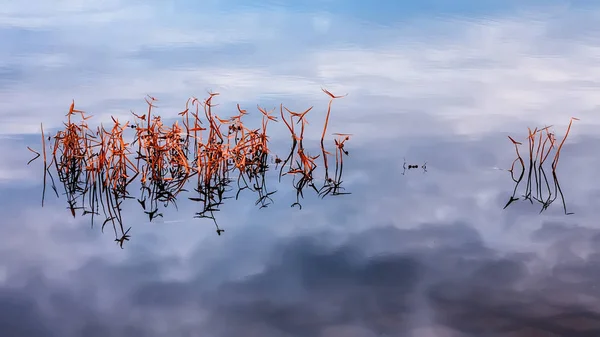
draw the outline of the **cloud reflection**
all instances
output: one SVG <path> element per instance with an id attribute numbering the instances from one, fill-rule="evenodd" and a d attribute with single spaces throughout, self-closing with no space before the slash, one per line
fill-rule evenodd
<path id="1" fill-rule="evenodd" d="M 598 277 L 600 235 L 596 211 L 600 194 L 596 185 L 598 107 L 598 9 L 596 3 L 569 4 L 557 1 L 544 8 L 536 1 L 485 8 L 484 2 L 461 1 L 455 9 L 408 7 L 404 15 L 358 4 L 339 7 L 336 1 L 293 6 L 284 3 L 256 6 L 216 0 L 201 8 L 188 2 L 116 1 L 97 3 L 69 1 L 11 4 L 0 9 L 0 40 L 9 41 L 0 53 L 0 200 L 3 214 L 0 233 L 0 330 L 11 336 L 487 336 L 600 336 Z M 255 209 L 251 196 L 223 209 L 221 221 L 227 224 L 227 235 L 216 236 L 208 223 L 189 219 L 198 209 L 181 204 L 179 212 L 166 213 L 164 223 L 148 224 L 146 217 L 126 214 L 136 235 L 125 250 L 115 249 L 113 239 L 80 219 L 72 219 L 62 197 L 41 208 L 39 198 L 41 171 L 25 164 L 30 158 L 26 147 L 39 144 L 39 122 L 56 131 L 72 98 L 99 123 L 145 109 L 143 98 L 147 94 L 162 98 L 157 111 L 165 120 L 176 117 L 187 97 L 211 90 L 222 93 L 220 110 L 235 111 L 235 104 L 271 108 L 283 102 L 293 111 L 301 111 L 321 99 L 320 87 L 349 96 L 337 102 L 329 129 L 352 133 L 352 155 L 344 159 L 344 181 L 353 194 L 331 199 L 306 198 L 302 210 L 290 208 L 295 192 L 283 191 L 270 209 Z M 554 125 L 561 134 L 571 115 L 582 119 L 564 147 L 559 171 L 562 191 L 569 196 L 569 218 L 558 206 L 541 213 L 520 202 L 502 210 L 512 189 L 504 173 L 493 170 L 515 159 L 506 138 L 532 125 Z M 412 170 L 402 175 L 404 157 L 409 165 L 427 163 L 427 175 Z M 322 130 L 307 125 L 306 144 L 317 144 Z M 273 131 L 273 146 L 283 149 L 287 135 Z M 326 102 L 314 106 L 315 120 L 326 117 Z"/>

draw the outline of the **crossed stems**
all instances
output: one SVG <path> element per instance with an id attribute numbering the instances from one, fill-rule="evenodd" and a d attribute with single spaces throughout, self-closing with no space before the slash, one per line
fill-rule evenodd
<path id="1" fill-rule="evenodd" d="M 248 113 L 237 105 L 238 114 L 226 119 L 219 118 L 211 109 L 215 106 L 211 101 L 219 93 L 209 93 L 209 97 L 202 102 L 196 98 L 187 99 L 185 110 L 179 113 L 183 127 L 176 120 L 171 127 L 163 125 L 160 116 L 153 116 L 152 109 L 156 107 L 156 98 L 149 96 L 145 99 L 149 109 L 146 114 L 138 115 L 132 112 L 134 123 L 121 123 L 112 116 L 113 126 L 109 131 L 101 125 L 93 133 L 85 120 L 92 118 L 76 108 L 73 101 L 68 112 L 64 130 L 58 131 L 51 146 L 52 160 L 47 164 L 46 139 L 42 125 L 42 149 L 44 164 L 44 185 L 42 193 L 42 207 L 44 203 L 47 176 L 51 178 L 53 191 L 59 196 L 50 169 L 53 163 L 60 181 L 63 185 L 71 213 L 75 218 L 76 210 L 83 209 L 83 215 L 91 214 L 92 227 L 101 207 L 105 217 L 101 231 L 110 222 L 113 226 L 116 241 L 121 247 L 129 238 L 128 231 L 123 228 L 122 204 L 125 199 L 137 199 L 129 195 L 128 188 L 139 175 L 141 195 L 137 200 L 151 221 L 155 218 L 164 216 L 159 211 L 159 203 L 163 203 L 165 208 L 172 203 L 177 209 L 176 198 L 193 176 L 198 176 L 194 190 L 199 195 L 188 199 L 202 203 L 202 210 L 196 213 L 195 217 L 212 219 L 220 236 L 224 230 L 218 227 L 214 214 L 225 199 L 231 198 L 225 195 L 232 180 L 229 174 L 238 172 L 236 200 L 242 190 L 248 189 L 259 194 L 256 205 L 261 204 L 261 208 L 266 207 L 272 202 L 271 195 L 277 191 L 267 191 L 265 175 L 269 168 L 268 161 L 270 154 L 268 146 L 267 126 L 270 121 L 278 122 L 271 112 L 257 106 L 262 115 L 261 127 L 257 129 L 248 129 L 241 120 Z M 313 107 L 301 113 L 294 112 L 280 105 L 280 114 L 292 136 L 292 149 L 285 162 L 276 156 L 275 163 L 283 165 L 278 176 L 293 174 L 297 197 L 293 206 L 300 205 L 299 200 L 305 187 L 310 186 L 322 196 L 342 194 L 342 189 L 343 155 L 349 155 L 344 146 L 350 134 L 336 134 L 336 162 L 334 179 L 329 178 L 327 155 L 323 141 L 326 131 L 333 99 L 344 96 L 336 96 L 323 89 L 330 97 L 321 143 L 325 173 L 324 186 L 317 190 L 314 184 L 313 173 L 318 165 L 314 162 L 319 156 L 308 156 L 302 143 L 306 122 L 305 116 Z M 130 143 L 126 142 L 123 134 L 128 127 L 135 130 L 134 140 Z M 208 123 L 205 127 L 199 116 L 201 106 Z M 73 122 L 71 117 L 78 114 L 82 117 L 78 125 Z M 300 135 L 296 134 L 293 126 L 301 122 Z M 36 156 L 27 164 L 40 157 L 40 153 L 28 147 Z M 289 124 L 283 113 L 284 108 L 291 118 Z M 282 168 L 289 163 L 289 170 L 284 173 Z M 135 164 L 128 157 L 135 154 Z M 229 129 L 226 133 L 221 130 L 224 125 Z M 209 136 L 203 138 L 205 130 Z M 137 149 L 134 153 L 133 148 L 137 143 Z"/>
<path id="2" fill-rule="evenodd" d="M 580 119 L 573 117 L 570 120 L 566 133 L 558 147 L 555 146 L 556 140 L 554 133 L 549 131 L 550 126 L 539 129 L 532 130 L 528 128 L 528 143 L 529 161 L 527 171 L 527 178 L 525 192 L 522 196 L 525 200 L 529 200 L 533 205 L 533 200 L 543 204 L 540 213 L 547 209 L 560 195 L 562 202 L 565 214 L 569 215 L 574 213 L 567 212 L 565 199 L 557 177 L 556 169 L 557 169 L 562 147 L 567 138 L 574 120 Z M 517 157 L 513 162 L 510 169 L 508 170 L 511 174 L 511 178 L 515 183 L 513 194 L 507 203 L 504 207 L 505 210 L 510 204 L 520 199 L 514 195 L 516 195 L 518 187 L 525 175 L 525 163 L 519 151 L 519 146 L 523 144 L 515 140 L 509 136 L 508 137 L 515 147 Z M 551 165 L 554 188 L 554 192 L 551 187 L 543 165 L 554 148 L 556 149 Z M 514 168 L 517 161 L 521 167 L 521 172 L 518 178 L 515 178 Z M 535 181 L 535 187 L 532 185 Z M 536 137 L 537 139 L 537 148 L 536 145 Z"/>

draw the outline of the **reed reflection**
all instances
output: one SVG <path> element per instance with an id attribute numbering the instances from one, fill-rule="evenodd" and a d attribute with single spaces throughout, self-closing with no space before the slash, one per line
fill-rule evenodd
<path id="1" fill-rule="evenodd" d="M 511 204 L 521 198 L 516 197 L 519 186 L 526 176 L 524 194 L 522 194 L 523 200 L 528 200 L 531 204 L 535 201 L 541 205 L 540 213 L 547 209 L 560 196 L 564 211 L 566 215 L 574 214 L 567 211 L 564 195 L 560 186 L 557 174 L 557 169 L 562 147 L 568 137 L 573 121 L 580 119 L 572 117 L 570 121 L 566 132 L 560 144 L 556 147 L 556 138 L 554 132 L 550 131 L 551 126 L 532 130 L 528 128 L 527 144 L 528 160 L 527 165 L 519 150 L 519 146 L 524 145 L 508 135 L 508 137 L 514 146 L 517 158 L 513 161 L 510 170 L 511 178 L 515 184 L 512 196 L 504 207 L 504 210 Z M 554 154 L 551 165 L 551 180 L 543 167 L 552 151 Z M 520 166 L 520 172 L 516 178 L 515 170 L 516 166 Z"/>
<path id="2" fill-rule="evenodd" d="M 209 93 L 209 97 L 202 101 L 194 97 L 188 99 L 179 119 L 170 126 L 165 125 L 160 117 L 153 113 L 157 99 L 149 96 L 145 99 L 149 109 L 142 115 L 132 112 L 133 122 L 122 123 L 112 116 L 113 127 L 108 130 L 101 125 L 93 132 L 87 123 L 88 117 L 84 111 L 75 109 L 75 102 L 71 104 L 63 130 L 59 130 L 55 136 L 46 138 L 42 125 L 42 154 L 28 147 L 37 156 L 26 164 L 42 156 L 44 165 L 43 174 L 42 207 L 44 203 L 48 176 L 54 193 L 59 196 L 52 171 L 52 167 L 64 189 L 70 212 L 74 218 L 77 210 L 82 210 L 82 215 L 90 214 L 93 228 L 95 216 L 103 215 L 102 231 L 109 222 L 113 228 L 117 244 L 122 248 L 125 241 L 129 240 L 131 227 L 124 229 L 122 212 L 125 199 L 136 199 L 150 221 L 163 216 L 161 209 L 173 205 L 177 210 L 177 200 L 181 192 L 189 192 L 186 188 L 191 182 L 195 196 L 187 198 L 200 204 L 201 208 L 193 217 L 211 219 L 219 236 L 225 231 L 217 223 L 215 214 L 226 199 L 231 198 L 233 175 L 237 175 L 236 201 L 241 192 L 247 190 L 257 194 L 256 205 L 265 208 L 273 202 L 272 196 L 276 191 L 268 190 L 266 175 L 272 162 L 280 166 L 279 181 L 286 175 L 293 175 L 292 183 L 296 191 L 296 201 L 291 205 L 301 207 L 300 200 L 306 187 L 310 187 L 321 197 L 346 194 L 342 185 L 343 157 L 348 155 L 345 145 L 351 134 L 335 133 L 335 172 L 331 177 L 327 157 L 333 155 L 326 150 L 324 141 L 333 100 L 345 96 L 336 96 L 323 89 L 330 99 L 321 138 L 321 155 L 310 156 L 303 143 L 307 114 L 313 107 L 301 112 L 294 112 L 280 104 L 280 115 L 291 135 L 292 144 L 288 156 L 283 159 L 270 153 L 267 129 L 270 122 L 279 122 L 273 111 L 257 106 L 262 118 L 261 126 L 255 129 L 247 128 L 242 119 L 248 112 L 237 105 L 237 113 L 229 118 L 221 118 L 215 113 L 213 100 L 219 93 Z M 313 175 L 318 166 L 319 156 L 323 162 L 324 178 L 318 187 Z M 133 181 L 140 183 L 140 192 L 137 198 L 130 195 Z M 127 143 L 124 134 L 128 129 L 134 132 L 133 141 Z M 49 162 L 47 148 L 51 156 Z M 199 117 L 202 111 L 205 118 Z"/>

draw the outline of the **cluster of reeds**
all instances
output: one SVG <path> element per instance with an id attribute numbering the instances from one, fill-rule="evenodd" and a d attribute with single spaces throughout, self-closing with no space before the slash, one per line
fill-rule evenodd
<path id="1" fill-rule="evenodd" d="M 567 211 L 565 199 L 560 186 L 556 172 L 562 147 L 567 138 L 574 120 L 580 120 L 572 116 L 565 134 L 560 144 L 556 146 L 556 138 L 554 133 L 549 130 L 551 126 L 532 130 L 528 128 L 527 147 L 529 153 L 527 166 L 519 151 L 519 146 L 523 145 L 509 136 L 508 137 L 515 147 L 517 157 L 513 162 L 509 171 L 512 179 L 515 183 L 513 194 L 507 203 L 504 207 L 505 210 L 512 202 L 519 200 L 515 195 L 520 184 L 526 175 L 525 192 L 522 196 L 524 200 L 529 200 L 532 205 L 534 200 L 542 205 L 540 213 L 546 210 L 560 195 L 565 214 L 572 214 Z M 554 152 L 554 156 L 551 164 L 552 182 L 552 187 L 544 168 L 544 164 L 551 153 Z M 520 165 L 520 173 L 517 178 L 514 170 L 517 163 Z"/>
<path id="2" fill-rule="evenodd" d="M 232 190 L 233 176 L 237 176 L 236 200 L 244 189 L 259 194 L 256 204 L 266 208 L 272 201 L 271 196 L 277 191 L 269 191 L 265 180 L 270 162 L 280 166 L 279 180 L 286 175 L 294 175 L 293 185 L 296 190 L 296 200 L 292 205 L 301 207 L 300 202 L 305 187 L 309 186 L 321 196 L 346 194 L 342 186 L 343 158 L 349 152 L 343 147 L 351 135 L 335 133 L 335 174 L 330 178 L 327 157 L 333 155 L 325 149 L 324 140 L 326 134 L 333 100 L 343 96 L 336 96 L 323 89 L 330 99 L 321 138 L 321 150 L 325 177 L 320 187 L 316 186 L 313 174 L 317 166 L 317 160 L 321 155 L 309 156 L 303 144 L 303 136 L 307 123 L 306 116 L 312 107 L 302 113 L 294 112 L 280 105 L 280 115 L 291 134 L 292 142 L 291 150 L 285 160 L 276 155 L 274 161 L 268 143 L 267 129 L 269 122 L 278 122 L 272 111 L 257 107 L 262 116 L 261 126 L 256 129 L 247 128 L 241 119 L 249 113 L 238 105 L 235 116 L 224 119 L 213 113 L 213 99 L 219 93 L 212 93 L 203 101 L 193 98 L 188 99 L 184 111 L 179 113 L 180 118 L 170 126 L 163 124 L 161 117 L 153 114 L 156 99 L 149 96 L 146 100 L 148 111 L 140 116 L 131 111 L 134 121 L 122 123 L 114 118 L 112 128 L 106 129 L 101 125 L 93 132 L 86 122 L 91 117 L 71 104 L 63 130 L 58 131 L 54 137 L 46 137 L 42 126 L 42 152 L 44 164 L 42 200 L 44 205 L 47 176 L 51 179 L 53 191 L 59 196 L 51 170 L 52 166 L 64 188 L 70 212 L 75 218 L 77 210 L 82 210 L 82 215 L 91 214 L 91 222 L 94 226 L 94 216 L 104 215 L 102 230 L 108 222 L 113 226 L 116 242 L 121 246 L 128 240 L 130 227 L 125 231 L 122 218 L 123 202 L 127 199 L 136 199 L 151 220 L 164 215 L 160 212 L 160 204 L 165 208 L 172 204 L 177 208 L 176 200 L 181 192 L 189 192 L 186 188 L 191 182 L 195 195 L 187 199 L 200 203 L 201 209 L 194 217 L 212 219 L 220 236 L 223 231 L 218 225 L 214 215 Z M 137 198 L 130 195 L 129 189 L 137 177 L 140 184 L 140 194 Z M 129 143 L 123 138 L 127 129 L 134 130 L 133 141 Z M 28 147 L 36 156 L 29 163 L 41 156 L 39 152 Z M 47 157 L 47 145 L 51 151 L 51 161 Z M 206 119 L 203 123 L 201 111 Z M 75 123 L 76 115 L 81 118 Z"/>

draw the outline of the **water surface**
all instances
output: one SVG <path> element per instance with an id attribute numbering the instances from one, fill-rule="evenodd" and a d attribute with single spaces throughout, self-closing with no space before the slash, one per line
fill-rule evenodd
<path id="1" fill-rule="evenodd" d="M 0 330 L 11 336 L 526 336 L 600 336 L 600 227 L 597 222 L 600 197 L 597 179 L 599 108 L 600 8 L 592 1 L 506 1 L 492 5 L 486 1 L 411 1 L 366 5 L 361 2 L 311 1 L 298 5 L 283 1 L 258 2 L 212 1 L 201 6 L 185 1 L 171 2 L 113 1 L 98 4 L 63 1 L 51 6 L 44 2 L 13 4 L 0 10 L 0 39 L 7 42 L 0 52 L 0 194 L 3 215 L 0 232 Z M 102 234 L 98 226 L 91 229 L 88 218 L 72 218 L 64 200 L 48 194 L 46 207 L 41 208 L 42 163 L 25 164 L 32 157 L 26 146 L 40 149 L 39 123 L 51 133 L 61 126 L 71 101 L 94 117 L 94 123 L 109 122 L 111 115 L 127 120 L 130 110 L 145 111 L 144 95 L 157 97 L 162 118 L 175 118 L 189 96 L 205 97 L 208 90 L 219 92 L 217 112 L 226 117 L 240 103 L 258 123 L 256 104 L 271 108 L 282 103 L 298 112 L 315 105 L 305 137 L 316 147 L 328 102 L 320 87 L 348 96 L 334 103 L 329 130 L 353 134 L 344 168 L 350 196 L 320 200 L 308 192 L 302 210 L 288 207 L 294 199 L 290 184 L 279 184 L 274 206 L 260 210 L 252 205 L 252 198 L 226 204 L 218 218 L 227 233 L 217 237 L 210 221 L 193 220 L 194 204 L 183 202 L 161 222 L 151 224 L 137 207 L 126 213 L 133 237 L 124 250 L 118 249 L 110 232 Z M 515 186 L 506 170 L 514 159 L 514 149 L 507 135 L 526 143 L 527 129 L 552 125 L 560 140 L 572 116 L 578 117 L 563 148 L 557 173 L 570 215 L 566 216 L 559 200 L 540 214 L 540 205 L 520 200 L 503 210 Z M 289 139 L 282 124 L 272 128 L 272 147 L 286 149 Z M 419 168 L 403 173 L 403 163 L 427 165 L 426 174 Z"/>

